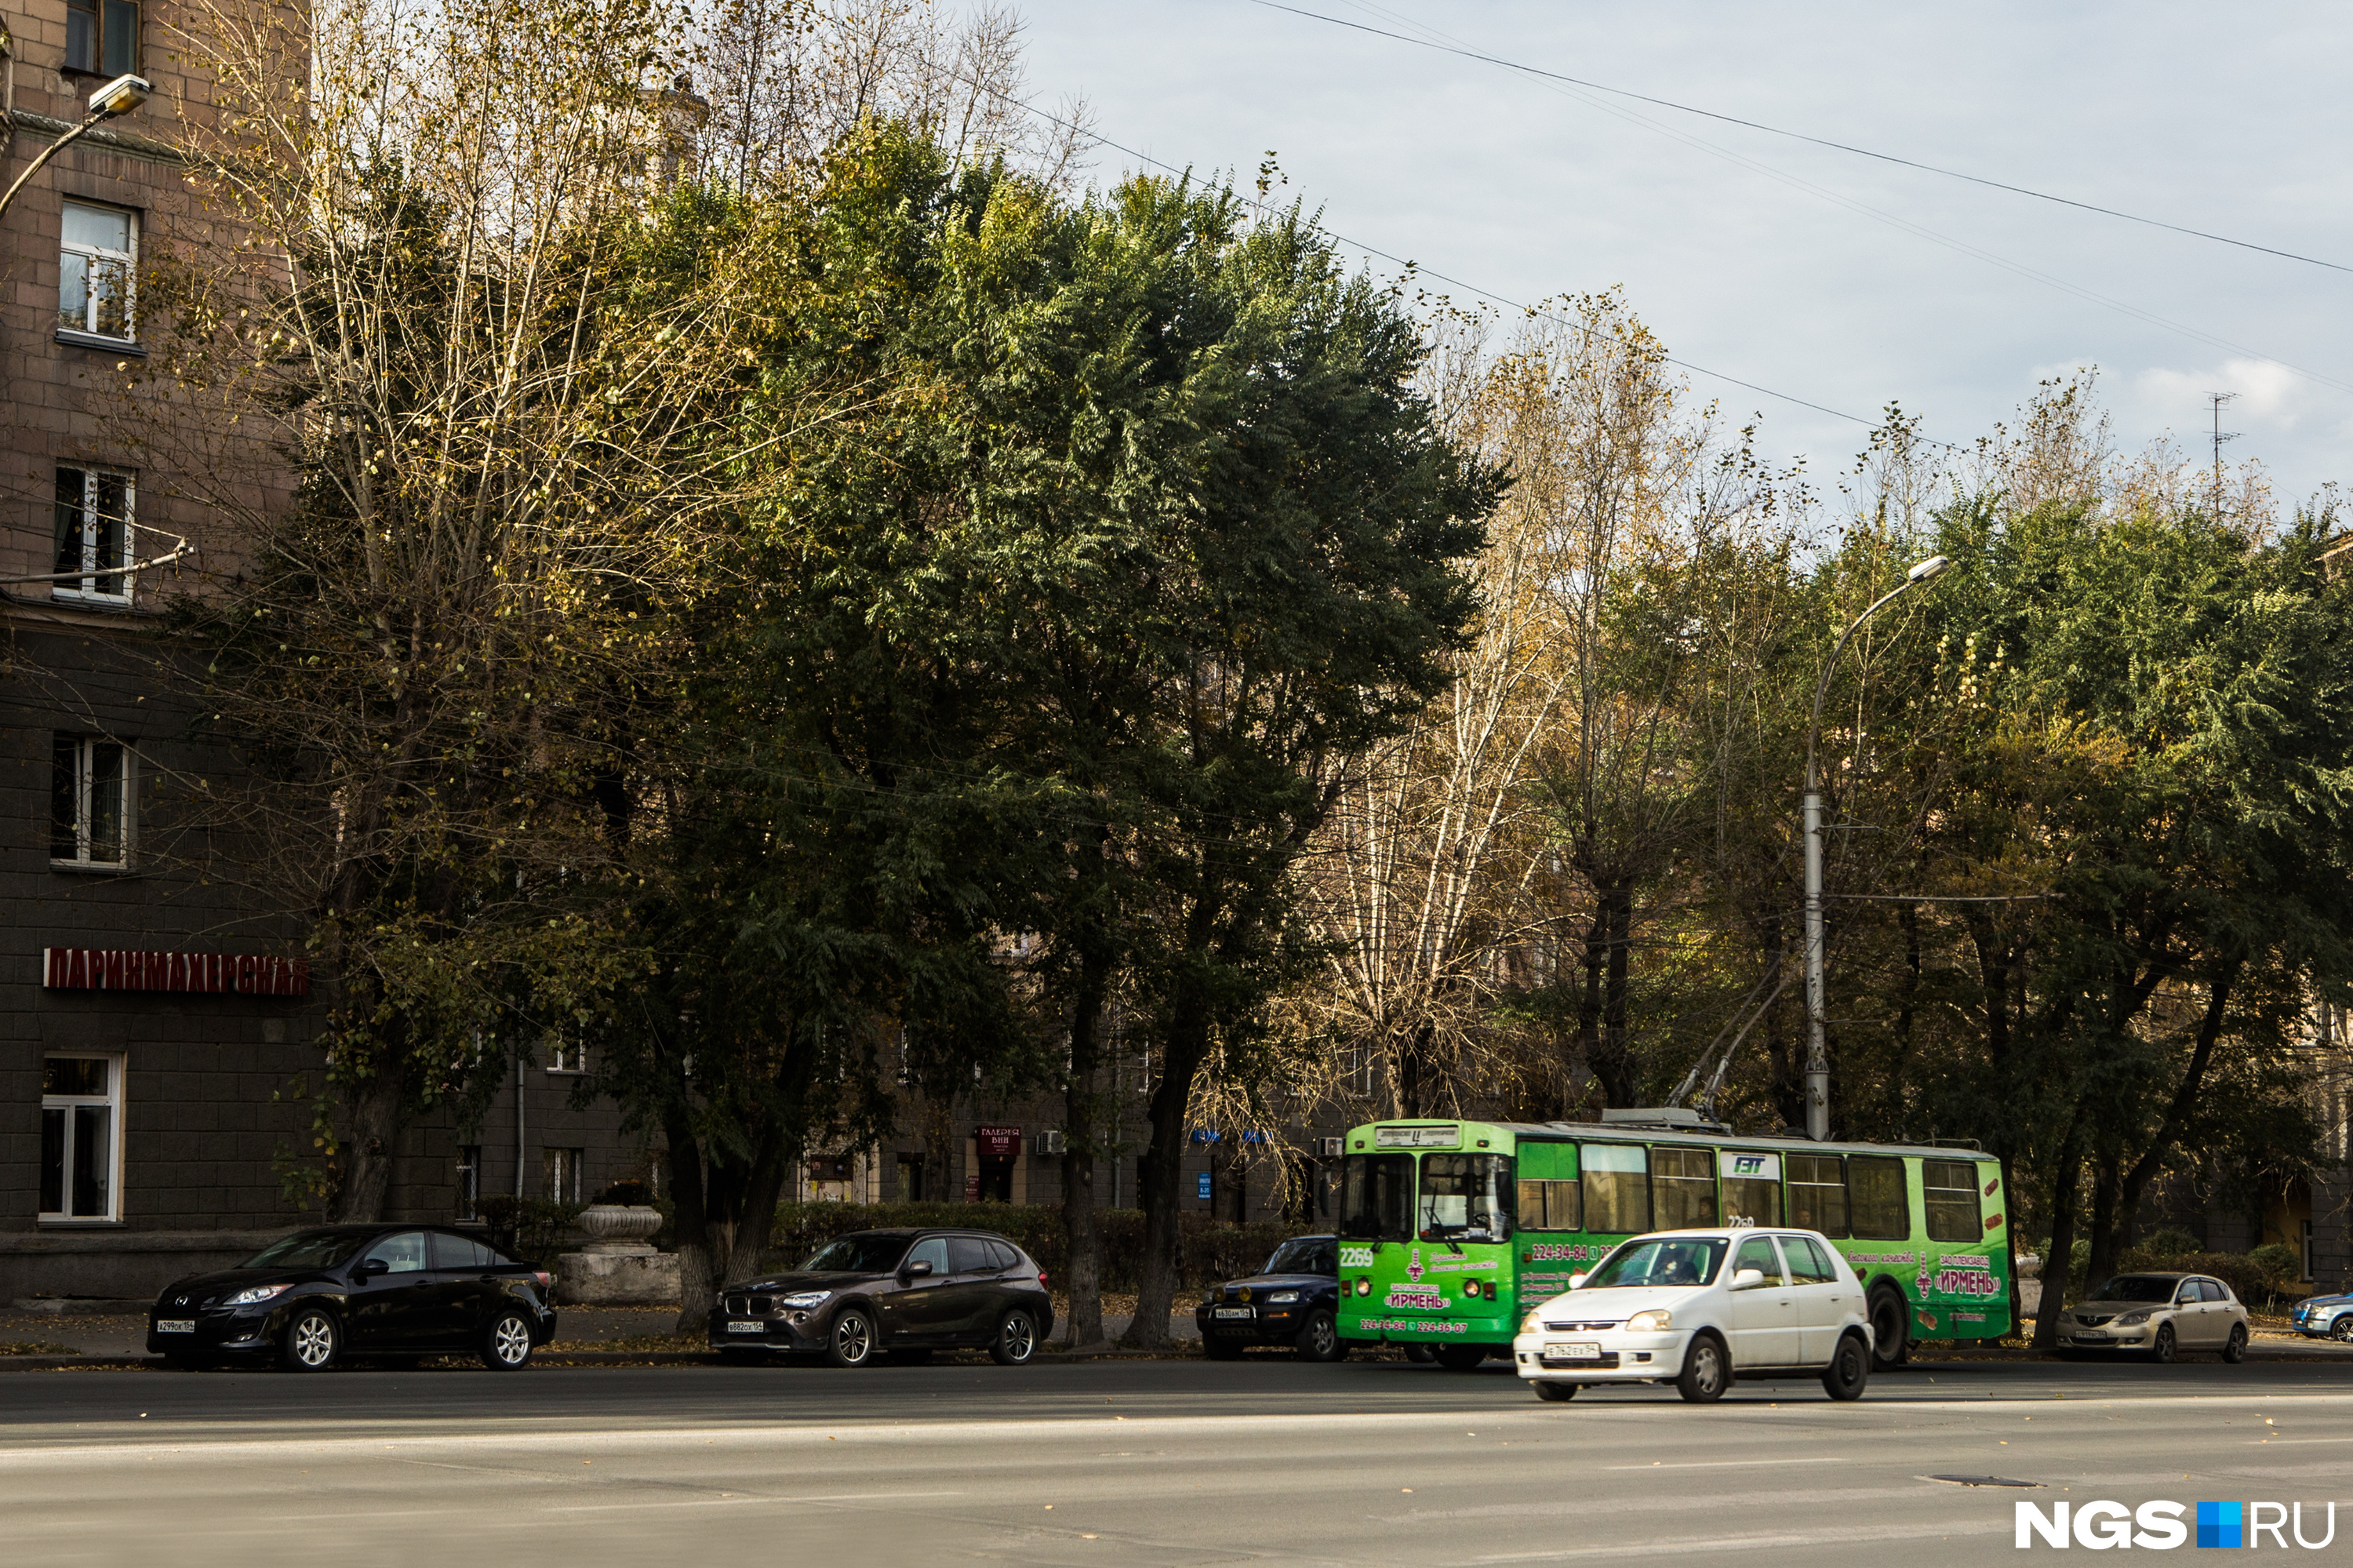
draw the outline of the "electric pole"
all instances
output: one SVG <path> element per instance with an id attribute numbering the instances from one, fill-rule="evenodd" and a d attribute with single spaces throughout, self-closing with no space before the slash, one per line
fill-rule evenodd
<path id="1" fill-rule="evenodd" d="M 2239 432 L 2222 432 L 2220 427 L 2220 415 L 2224 403 L 2237 399 L 2238 393 L 2211 393 L 2206 396 L 2211 407 L 2212 429 L 2213 499 L 2212 514 L 2218 521 L 2221 518 L 2223 477 L 2221 449 L 2225 442 L 2237 439 Z"/>

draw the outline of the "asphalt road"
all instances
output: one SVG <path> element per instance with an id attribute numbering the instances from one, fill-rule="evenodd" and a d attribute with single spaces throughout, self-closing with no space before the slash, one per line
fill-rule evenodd
<path id="1" fill-rule="evenodd" d="M 2333 1362 L 2087 1366 L 2022 1362 L 1936 1362 L 1875 1379 L 1862 1403 L 1833 1405 L 1812 1383 L 1744 1385 L 1711 1408 L 1647 1387 L 1541 1405 L 1499 1364 L 1470 1375 L 1384 1361 L 1317 1367 L 1258 1356 L 1236 1365 L 1187 1360 L 1077 1361 L 1012 1370 L 965 1362 L 844 1372 L 816 1367 L 372 1372 L 329 1374 L 30 1372 L 0 1377 L 0 1536 L 8 1563 L 450 1564 L 523 1560 L 561 1564 L 1011 1563 L 1198 1568 L 1226 1563 L 1445 1565 L 1610 1560 L 1803 1564 L 2012 1562 L 2014 1501 L 2300 1500 L 2313 1539 L 2330 1499 L 2348 1503 L 2336 1552 L 2353 1548 L 2353 1368 Z M 2042 1490 L 1954 1486 L 1936 1475 L 2000 1476 Z"/>

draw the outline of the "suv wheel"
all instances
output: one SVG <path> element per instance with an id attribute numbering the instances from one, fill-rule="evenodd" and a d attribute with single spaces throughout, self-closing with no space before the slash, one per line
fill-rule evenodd
<path id="1" fill-rule="evenodd" d="M 1728 1359 L 1723 1343 L 1714 1333 L 1704 1330 L 1695 1334 L 1684 1354 L 1683 1368 L 1674 1383 L 1681 1398 L 1693 1403 L 1711 1403 L 1720 1399 L 1729 1383 Z"/>
<path id="2" fill-rule="evenodd" d="M 1335 1361 L 1345 1358 L 1348 1351 L 1347 1343 L 1338 1336 L 1333 1313 L 1320 1308 L 1311 1312 L 1295 1342 L 1298 1355 L 1304 1360 L 1319 1362 Z"/>
<path id="3" fill-rule="evenodd" d="M 1850 1332 L 1841 1338 L 1821 1379 L 1825 1392 L 1835 1401 L 1851 1401 L 1861 1398 L 1869 1376 L 1871 1358 L 1860 1336 Z"/>
<path id="4" fill-rule="evenodd" d="M 2230 1338 L 2221 1352 L 2221 1359 L 2225 1363 L 2237 1364 L 2244 1360 L 2248 1345 L 2248 1331 L 2244 1323 L 2238 1323 L 2233 1326 Z"/>
<path id="5" fill-rule="evenodd" d="M 1037 1331 L 1035 1319 L 1027 1309 L 1017 1308 L 1006 1314 L 989 1348 L 991 1357 L 998 1365 L 1012 1366 L 1026 1364 L 1034 1357 L 1037 1348 Z"/>
<path id="6" fill-rule="evenodd" d="M 849 1306 L 836 1315 L 828 1338 L 828 1359 L 836 1366 L 849 1369 L 869 1365 L 876 1359 L 876 1332 L 874 1321 L 864 1308 Z"/>
<path id="7" fill-rule="evenodd" d="M 304 1372 L 324 1372 L 335 1364 L 340 1350 L 340 1327 L 332 1314 L 322 1307 L 310 1307 L 296 1312 L 282 1334 L 282 1361 L 290 1370 Z"/>
<path id="8" fill-rule="evenodd" d="M 528 1362 L 533 1349 L 530 1325 L 520 1312 L 511 1310 L 499 1315 L 486 1332 L 480 1350 L 480 1357 L 485 1366 L 494 1371 L 519 1371 Z"/>

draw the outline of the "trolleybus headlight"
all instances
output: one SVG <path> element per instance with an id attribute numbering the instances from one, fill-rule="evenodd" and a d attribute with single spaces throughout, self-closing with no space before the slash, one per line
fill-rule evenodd
<path id="1" fill-rule="evenodd" d="M 1671 1328 L 1672 1318 L 1669 1309 L 1658 1308 L 1636 1313 L 1628 1319 L 1625 1326 L 1629 1332 L 1656 1332 Z"/>
<path id="2" fill-rule="evenodd" d="M 1371 1283 L 1368 1277 L 1359 1277 L 1356 1284 L 1356 1293 L 1360 1297 L 1369 1296 L 1371 1289 Z"/>

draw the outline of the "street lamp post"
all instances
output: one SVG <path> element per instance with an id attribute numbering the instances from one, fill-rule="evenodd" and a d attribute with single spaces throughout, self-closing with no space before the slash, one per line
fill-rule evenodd
<path id="1" fill-rule="evenodd" d="M 147 101 L 153 90 L 146 79 L 135 75 L 123 75 L 106 83 L 90 94 L 88 116 L 44 148 L 0 197 L 0 217 L 4 214 L 26 184 L 60 151 L 104 121 L 130 112 Z"/>
<path id="2" fill-rule="evenodd" d="M 1808 1036 L 1805 1077 L 1807 1135 L 1817 1142 L 1828 1139 L 1830 1074 L 1826 1044 L 1824 966 L 1822 806 L 1817 758 L 1820 714 L 1831 676 L 1852 637 L 1873 614 L 1914 586 L 1936 577 L 1951 565 L 1949 558 L 1939 554 L 1910 567 L 1904 583 L 1871 605 L 1844 630 L 1822 668 L 1814 696 L 1809 730 L 1803 800 L 1804 919 L 1803 952 Z"/>

